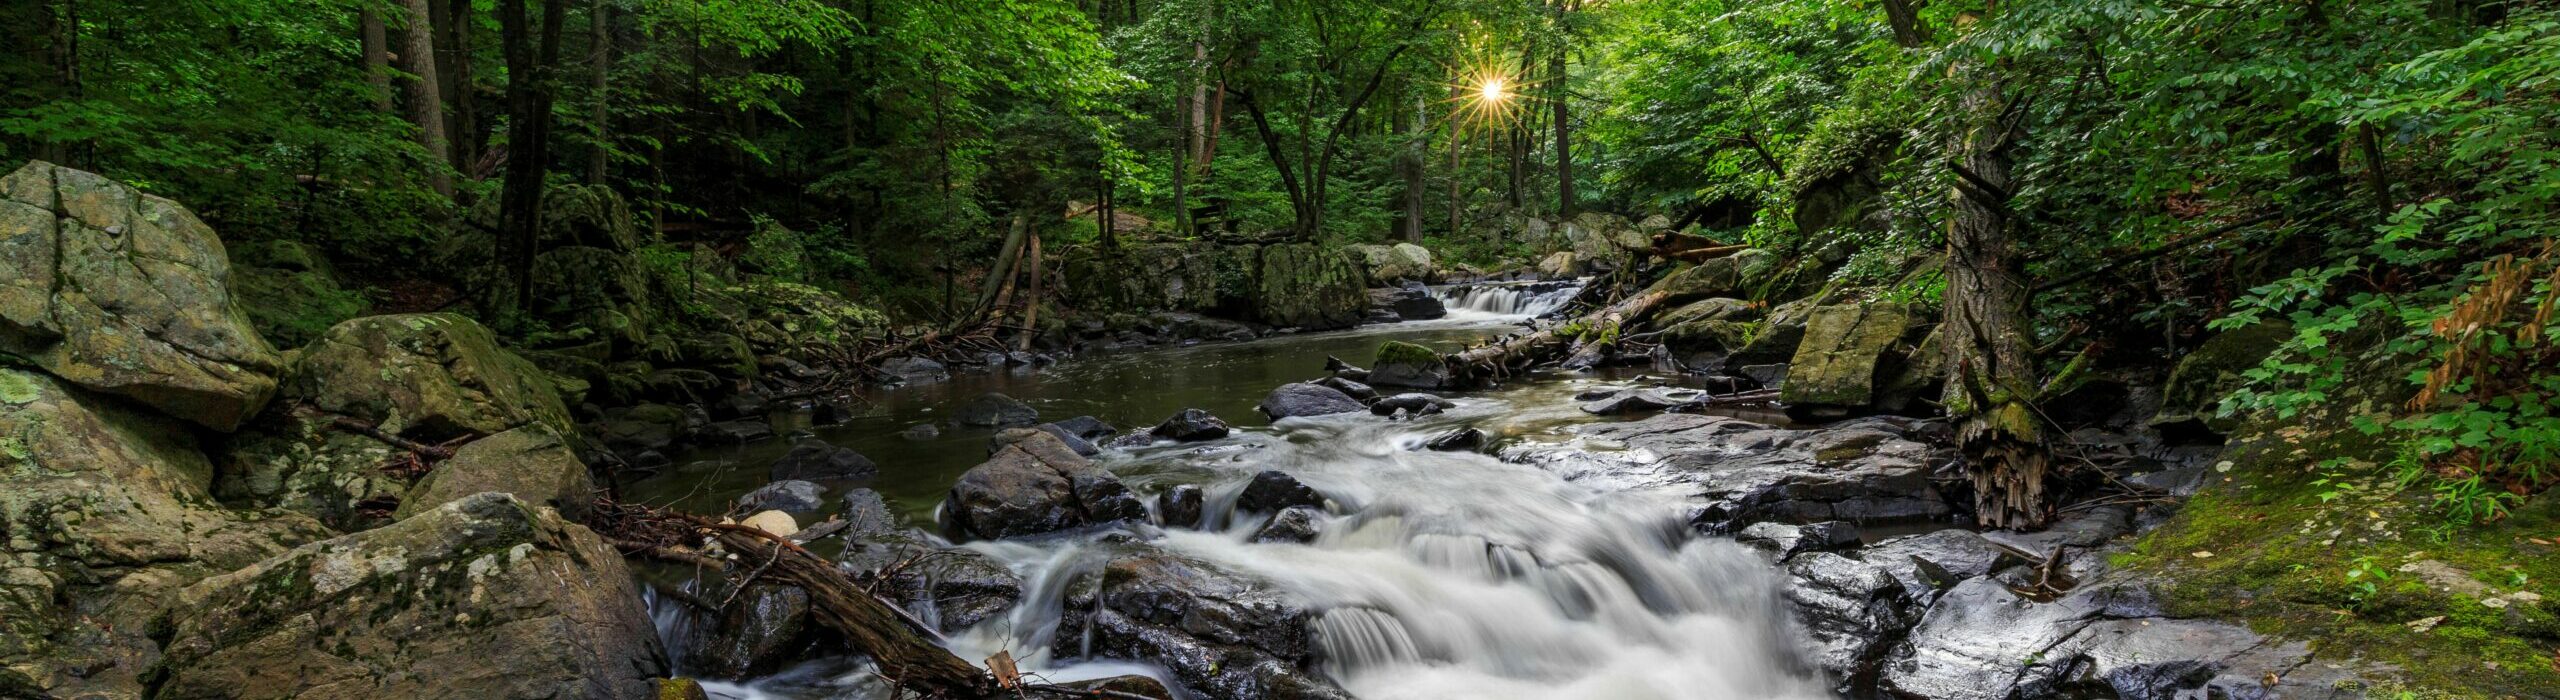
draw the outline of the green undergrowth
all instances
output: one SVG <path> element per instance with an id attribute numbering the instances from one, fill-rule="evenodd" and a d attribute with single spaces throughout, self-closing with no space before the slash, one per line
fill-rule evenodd
<path id="1" fill-rule="evenodd" d="M 2403 489 L 2387 465 L 2396 448 L 2389 441 L 2350 430 L 2318 430 L 2296 426 L 2273 429 L 2240 441 L 2216 464 L 2207 488 L 2115 562 L 2156 581 L 2167 613 L 2173 616 L 2243 620 L 2258 632 L 2309 642 L 2322 662 L 2352 661 L 2380 667 L 2388 677 L 2367 690 L 2372 698 L 2549 698 L 2560 693 L 2560 574 L 2554 541 L 2560 537 L 2560 500 L 2546 496 L 2525 503 L 2505 519 L 2484 525 L 2448 520 L 2423 489 Z"/>

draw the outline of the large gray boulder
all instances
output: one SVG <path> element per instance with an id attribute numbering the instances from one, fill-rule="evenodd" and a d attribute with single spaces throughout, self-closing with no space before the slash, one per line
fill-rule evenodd
<path id="1" fill-rule="evenodd" d="M 1107 471 L 1095 465 L 1049 433 L 1034 431 L 999 449 L 988 461 L 966 472 L 952 488 L 944 509 L 959 533 L 987 539 L 1034 535 L 1119 521 L 1142 521 L 1148 516 L 1143 505 L 1129 489 Z"/>
<path id="2" fill-rule="evenodd" d="M 176 589 L 202 578 L 248 565 L 329 533 L 320 524 L 299 515 L 226 511 L 216 506 L 210 490 L 214 467 L 202 454 L 188 424 L 46 375 L 15 368 L 0 368 L 0 696 L 15 691 L 53 697 L 142 697 L 141 678 L 159 651 L 151 630 Z"/>
<path id="3" fill-rule="evenodd" d="M 1369 285 L 1374 287 L 1395 286 L 1409 281 L 1429 283 L 1437 272 L 1430 250 L 1411 243 L 1398 243 L 1391 245 L 1362 245 L 1350 246 L 1347 251 L 1358 258 L 1365 270 Z"/>
<path id="4" fill-rule="evenodd" d="M 619 552 L 584 528 L 504 494 L 489 493 L 458 500 L 379 529 L 312 543 L 247 568 L 200 582 L 180 592 L 156 698 L 647 698 L 667 669 L 657 636 Z"/>
<path id="5" fill-rule="evenodd" d="M 500 346 L 488 328 L 464 316 L 444 313 L 364 317 L 338 324 L 303 353 L 285 387 L 284 396 L 325 411 L 366 420 L 386 432 L 435 441 L 464 434 L 490 435 L 537 422 L 566 437 L 577 433 L 550 377 L 534 364 Z"/>
<path id="6" fill-rule="evenodd" d="M 214 231 L 179 204 L 90 173 L 36 161 L 0 180 L 0 352 L 90 390 L 121 396 L 215 430 L 231 431 L 257 413 L 275 394 L 282 362 L 278 354 L 254 329 L 234 300 L 229 286 L 230 264 Z"/>
<path id="7" fill-rule="evenodd" d="M 1788 430 L 1727 417 L 1672 413 L 1632 422 L 1587 424 L 1574 429 L 1580 434 L 1621 443 L 1632 449 L 1635 460 L 1609 459 L 1563 452 L 1551 458 L 1593 460 L 1593 467 L 1627 472 L 1629 477 L 1688 485 L 1700 507 L 1693 524 L 1714 532 L 1735 532 L 1758 522 L 1813 523 L 1837 520 L 1863 524 L 1930 521 L 1953 513 L 1931 477 L 1933 464 L 1948 457 L 1923 442 L 1910 420 L 1871 418 L 1836 424 L 1823 430 Z"/>

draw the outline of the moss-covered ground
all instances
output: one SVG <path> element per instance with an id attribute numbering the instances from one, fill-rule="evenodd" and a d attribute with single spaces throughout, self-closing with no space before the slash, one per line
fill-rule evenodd
<path id="1" fill-rule="evenodd" d="M 2560 698 L 2560 623 L 2550 611 L 2560 608 L 2560 498 L 2549 494 L 2526 502 L 2501 521 L 2483 524 L 2449 521 L 2423 489 L 2403 489 L 2392 476 L 2390 444 L 2351 430 L 2317 430 L 2296 426 L 2267 429 L 2239 442 L 2215 465 L 2209 486 L 2115 563 L 2156 579 L 2170 615 L 2244 620 L 2258 632 L 2308 641 L 2323 663 L 2350 660 L 2383 668 L 2391 677 L 2368 688 L 2369 696 L 2384 698 Z"/>

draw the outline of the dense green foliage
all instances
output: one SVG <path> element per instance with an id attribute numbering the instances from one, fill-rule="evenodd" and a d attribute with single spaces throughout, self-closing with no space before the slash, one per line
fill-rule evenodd
<path id="1" fill-rule="evenodd" d="M 473 221 L 466 212 L 497 198 L 516 132 L 501 102 L 523 84 L 549 91 L 558 135 L 539 156 L 555 184 L 592 181 L 622 191 L 661 238 L 642 254 L 686 263 L 695 250 L 772 251 L 790 236 L 802 254 L 741 263 L 761 273 L 874 300 L 913 322 L 957 315 L 1018 219 L 1059 247 L 1269 233 L 1337 242 L 1424 240 L 1455 261 L 1523 267 L 1520 218 L 1591 210 L 1662 216 L 1699 235 L 1765 247 L 1894 300 L 1936 303 L 1950 293 L 1943 275 L 1905 273 L 1945 242 L 1954 145 L 1975 129 L 1960 100 L 1994 90 L 2017 137 L 2013 219 L 2032 298 L 2033 339 L 2057 368 L 2094 340 L 2110 365 L 2159 364 L 2216 331 L 2283 319 L 2296 335 L 2224 409 L 2283 416 L 2326 400 L 2364 373 L 2410 374 L 2412 403 L 2365 426 L 2403 446 L 2403 480 L 2435 491 L 2457 519 L 2493 519 L 2560 476 L 2560 375 L 2547 329 L 2555 302 L 2553 199 L 2560 194 L 2560 12 L 2544 2 L 2397 0 L 2358 3 L 2095 0 L 2038 3 L 1673 0 L 323 0 L 316 2 L 51 0 L 11 4 L 0 76 L 0 161 L 59 160 L 184 200 L 234 239 L 308 242 L 382 289 L 440 283 L 404 264 Z M 565 23 L 540 75 L 509 76 L 501 14 L 530 4 Z M 434 36 L 445 152 L 421 144 L 410 35 Z M 1074 207 L 1100 202 L 1121 221 L 1110 237 Z M 389 42 L 370 56 L 369 16 Z"/>

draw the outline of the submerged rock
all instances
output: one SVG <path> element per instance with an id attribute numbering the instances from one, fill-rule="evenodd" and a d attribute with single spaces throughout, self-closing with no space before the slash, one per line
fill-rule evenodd
<path id="1" fill-rule="evenodd" d="M 1486 434 L 1482 430 L 1475 428 L 1461 428 L 1430 438 L 1425 444 L 1426 449 L 1437 451 L 1474 451 L 1482 449 L 1486 442 Z"/>
<path id="2" fill-rule="evenodd" d="M 877 475 L 879 468 L 873 461 L 853 449 L 834 445 L 821 440 L 812 438 L 800 440 L 768 469 L 768 479 L 776 481 L 792 480 L 811 481 L 856 481 L 868 479 Z"/>
<path id="3" fill-rule="evenodd" d="M 726 600 L 729 604 L 714 614 L 686 608 L 691 620 L 681 644 L 683 669 L 688 673 L 711 679 L 741 679 L 774 673 L 791 662 L 807 656 L 816 636 L 816 622 L 810 618 L 811 604 L 809 593 L 800 587 L 775 583 L 754 583 Z"/>
<path id="4" fill-rule="evenodd" d="M 1030 435 L 999 450 L 991 459 L 965 473 L 952 489 L 944 509 L 958 531 L 975 537 L 991 539 L 1038 534 L 1117 521 L 1145 519 L 1145 508 L 1116 477 L 1085 459 L 1052 435 L 1044 432 Z"/>
<path id="5" fill-rule="evenodd" d="M 1158 494 L 1157 513 L 1159 524 L 1168 527 L 1196 528 L 1201 525 L 1205 507 L 1205 491 L 1197 485 L 1182 484 Z"/>
<path id="6" fill-rule="evenodd" d="M 1275 389 L 1257 406 L 1257 410 L 1273 420 L 1296 417 L 1318 416 L 1361 411 L 1364 407 L 1356 400 L 1340 391 L 1313 383 L 1294 383 L 1283 385 Z"/>
<path id="7" fill-rule="evenodd" d="M 955 410 L 955 419 L 962 425 L 982 427 L 999 427 L 1031 425 L 1038 422 L 1038 412 L 1027 404 L 1000 393 L 990 392 L 977 396 Z"/>
<path id="8" fill-rule="evenodd" d="M 0 179 L 0 355 L 12 355 L 73 385 L 130 399 L 159 411 L 217 430 L 230 431 L 248 420 L 276 394 L 282 361 L 233 302 L 228 258 L 212 230 L 181 205 L 91 173 L 35 161 Z"/>
<path id="9" fill-rule="evenodd" d="M 156 697 L 305 697 L 322 694 L 393 698 L 584 697 L 645 698 L 666 671 L 664 654 L 619 553 L 586 529 L 501 494 L 479 494 L 382 528 L 307 545 L 242 570 L 205 580 L 181 592 Z"/>
<path id="10" fill-rule="evenodd" d="M 1316 507 L 1300 505 L 1288 507 L 1275 514 L 1248 539 L 1252 542 L 1263 543 L 1277 542 L 1294 543 L 1306 543 L 1314 541 L 1319 534 L 1320 520 L 1323 516 L 1323 511 Z"/>
<path id="11" fill-rule="evenodd" d="M 742 496 L 737 500 L 736 507 L 737 512 L 748 512 L 777 511 L 795 514 L 812 514 L 825 507 L 825 488 L 809 481 L 785 480 L 770 483 Z"/>
<path id="12" fill-rule="evenodd" d="M 1457 407 L 1455 402 L 1432 394 L 1416 393 L 1403 393 L 1392 396 L 1381 398 L 1371 403 L 1369 407 L 1373 414 L 1383 416 L 1392 416 L 1400 412 L 1415 416 L 1439 414 L 1446 409 Z"/>

